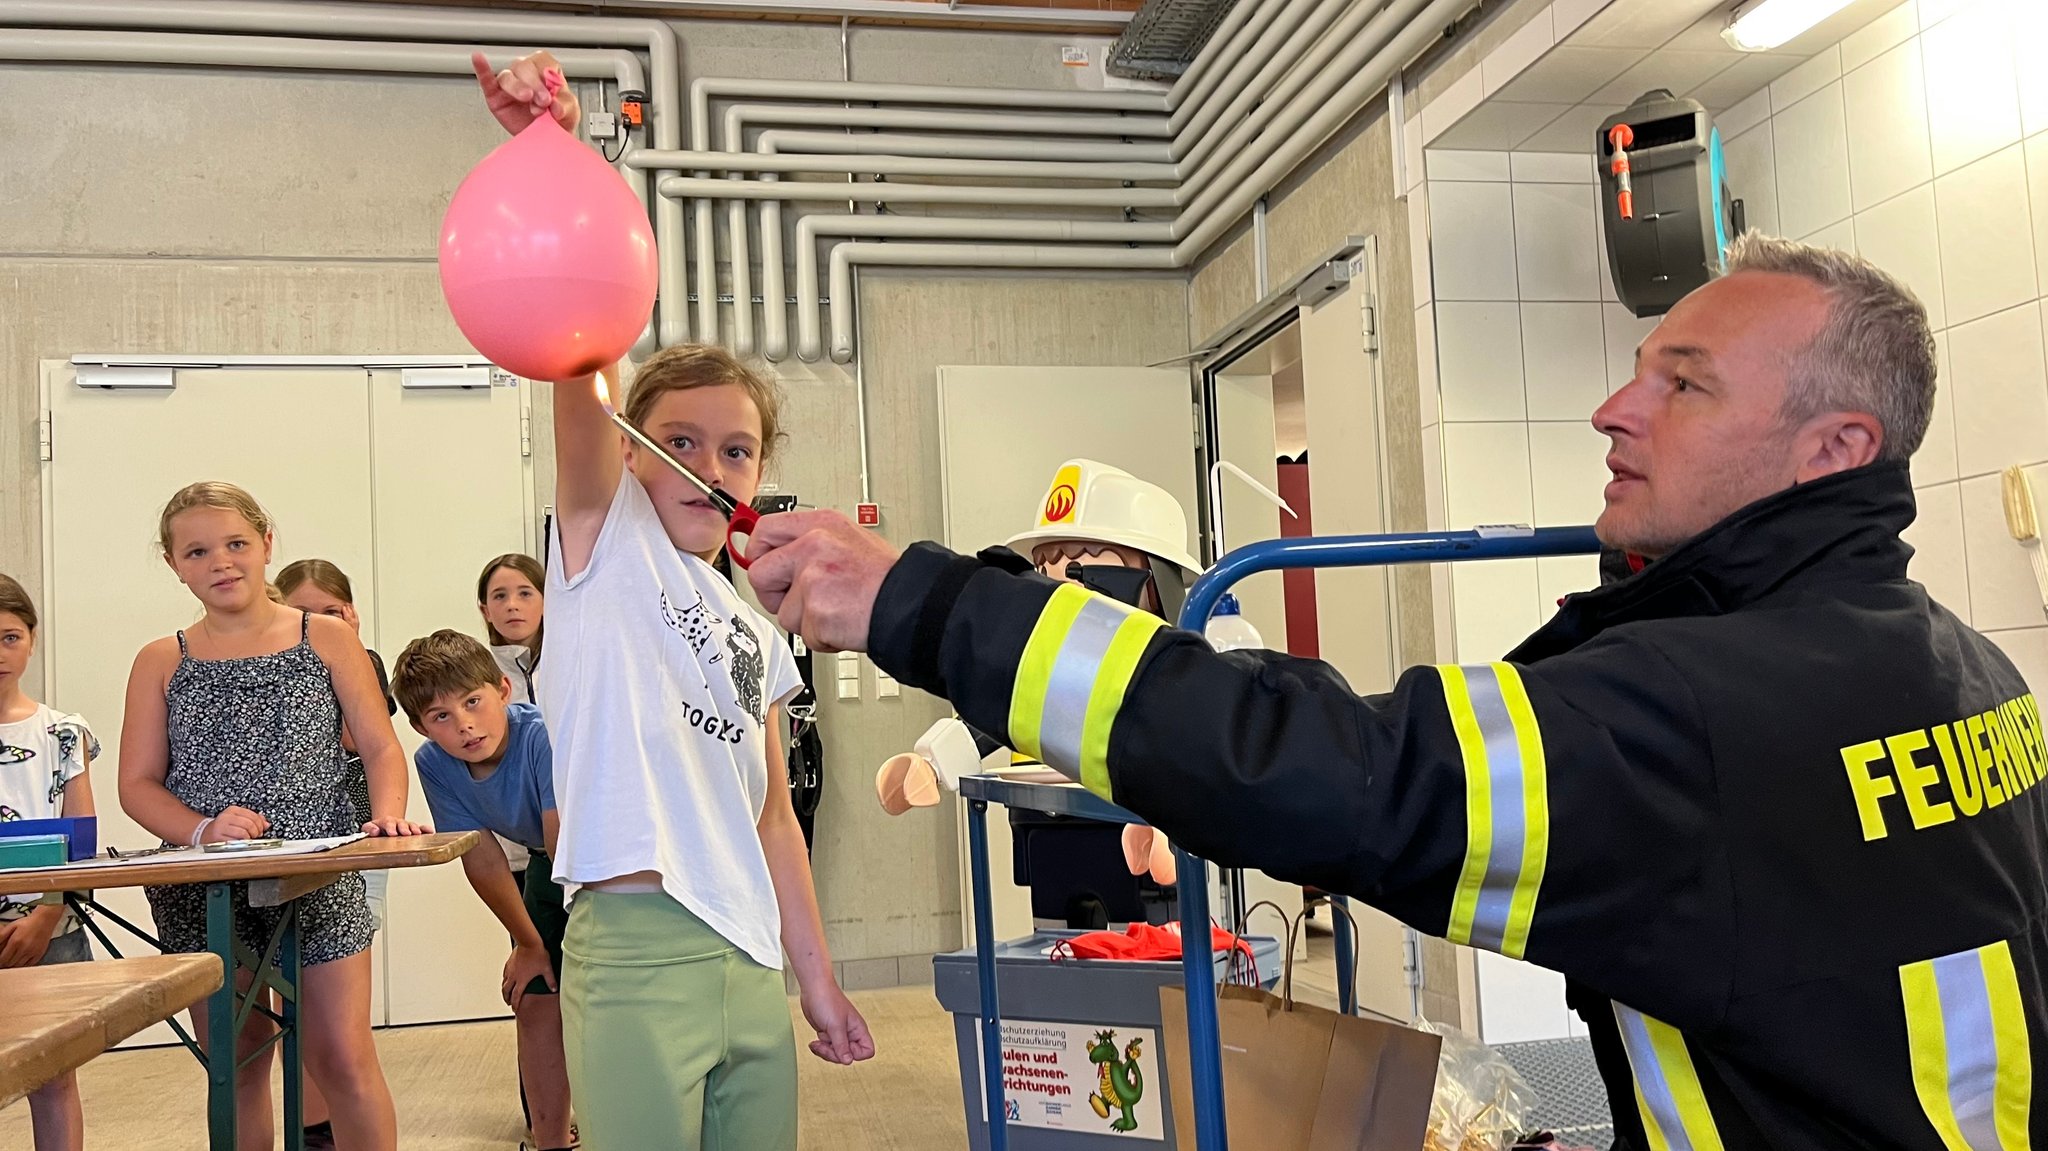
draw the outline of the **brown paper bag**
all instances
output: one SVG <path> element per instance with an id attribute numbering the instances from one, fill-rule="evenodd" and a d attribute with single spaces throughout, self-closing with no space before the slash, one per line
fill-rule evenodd
<path id="1" fill-rule="evenodd" d="M 1416 1151 L 1424 1142 L 1438 1068 L 1440 1038 L 1422 1031 L 1291 1002 L 1292 923 L 1281 996 L 1254 987 L 1226 985 L 1217 990 L 1228 1137 L 1232 1151 Z M 1178 1147 L 1193 1151 L 1196 1143 L 1184 988 L 1171 985 L 1159 989 L 1166 1062 Z"/>

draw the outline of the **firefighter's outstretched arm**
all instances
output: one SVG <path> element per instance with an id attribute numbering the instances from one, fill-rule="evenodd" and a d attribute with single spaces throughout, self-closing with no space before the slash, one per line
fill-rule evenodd
<path id="1" fill-rule="evenodd" d="M 1533 670 L 1506 664 L 1410 669 L 1389 694 L 1359 697 L 1328 664 L 1265 652 L 1214 653 L 1199 636 L 1080 589 L 920 545 L 907 551 L 883 584 L 869 628 L 875 661 L 901 681 L 948 698 L 970 724 L 992 732 L 1145 818 L 1202 858 L 1360 897 L 1436 935 L 1579 972 L 1627 963 L 1609 944 L 1618 925 L 1705 941 L 1727 925 L 1696 851 L 1680 859 L 1666 849 L 1680 835 L 1698 844 L 1717 834 L 1711 766 L 1689 689 L 1660 655 L 1602 641 Z"/>

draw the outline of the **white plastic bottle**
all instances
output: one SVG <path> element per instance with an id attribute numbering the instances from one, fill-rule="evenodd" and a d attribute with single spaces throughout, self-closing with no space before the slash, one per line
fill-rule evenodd
<path id="1" fill-rule="evenodd" d="M 1214 649 L 1220 652 L 1262 648 L 1266 646 L 1258 631 L 1241 613 L 1241 606 L 1235 597 L 1226 593 L 1219 600 L 1204 629 L 1205 637 Z"/>

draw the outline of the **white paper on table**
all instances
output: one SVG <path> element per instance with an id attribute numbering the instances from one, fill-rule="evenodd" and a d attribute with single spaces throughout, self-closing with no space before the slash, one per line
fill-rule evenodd
<path id="1" fill-rule="evenodd" d="M 78 870 L 214 860 L 220 861 L 244 859 L 297 856 L 325 852 L 364 838 L 363 832 L 335 837 L 286 841 L 280 846 L 227 852 L 210 852 L 199 846 L 143 855 L 129 855 L 116 858 L 98 857 L 62 865 L 64 870 Z M 0 868 L 0 874 L 47 870 L 51 867 Z"/>

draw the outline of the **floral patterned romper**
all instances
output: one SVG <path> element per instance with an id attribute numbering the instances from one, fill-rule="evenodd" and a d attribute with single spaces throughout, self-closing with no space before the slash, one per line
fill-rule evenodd
<path id="1" fill-rule="evenodd" d="M 182 657 L 167 688 L 169 763 L 164 785 L 172 794 L 203 816 L 215 816 L 230 806 L 240 806 L 268 817 L 272 836 L 293 839 L 329 837 L 360 831 L 346 787 L 341 715 L 328 670 L 308 640 L 309 619 L 302 617 L 301 642 L 284 652 L 235 659 L 199 660 L 190 657 L 183 631 L 177 633 Z M 298 900 L 302 964 L 309 966 L 344 958 L 370 947 L 373 929 L 361 875 L 349 872 L 328 886 Z M 165 952 L 206 951 L 205 886 L 189 884 L 144 888 Z M 284 909 L 249 907 L 246 883 L 231 886 L 237 938 L 262 955 Z"/>

